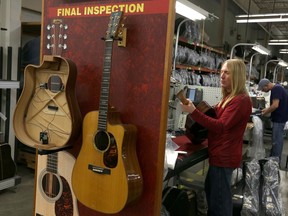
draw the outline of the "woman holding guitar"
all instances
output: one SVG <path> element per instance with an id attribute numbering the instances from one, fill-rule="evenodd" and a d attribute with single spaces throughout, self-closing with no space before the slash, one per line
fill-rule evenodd
<path id="1" fill-rule="evenodd" d="M 239 167 L 242 159 L 242 153 L 243 135 L 245 131 L 246 125 L 252 111 L 252 104 L 245 86 L 246 80 L 246 68 L 244 62 L 238 59 L 229 59 L 224 62 L 221 69 L 221 79 L 222 99 L 215 107 L 216 117 L 214 118 L 208 116 L 199 111 L 190 100 L 187 105 L 181 104 L 182 109 L 184 112 L 188 112 L 195 121 L 208 129 L 208 142 L 209 164 L 209 169 L 205 181 L 205 189 L 208 208 L 208 215 L 231 216 L 233 211 L 231 188 L 231 178 L 233 170 Z"/>

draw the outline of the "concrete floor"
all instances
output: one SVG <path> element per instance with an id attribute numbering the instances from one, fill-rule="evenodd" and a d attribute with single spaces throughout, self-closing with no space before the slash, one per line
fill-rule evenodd
<path id="1" fill-rule="evenodd" d="M 34 191 L 34 170 L 26 167 L 26 165 L 21 164 L 17 164 L 17 175 L 21 176 L 21 184 L 17 185 L 14 187 L 6 189 L 0 191 L 0 216 L 32 216 L 33 214 Z"/>
<path id="2" fill-rule="evenodd" d="M 17 164 L 18 171 L 18 175 L 21 176 L 21 183 L 15 187 L 7 189 L 0 191 L 0 216 L 28 216 L 33 215 L 34 195 L 34 170 L 31 169 L 22 164 Z M 288 169 L 285 168 L 287 155 L 288 155 L 288 140 L 285 138 L 281 167 L 280 172 L 281 178 L 280 185 L 280 189 L 284 211 L 282 216 L 284 215 L 288 215 Z M 269 149 L 269 138 L 265 140 L 265 148 Z M 203 168 L 201 164 L 200 169 Z"/>

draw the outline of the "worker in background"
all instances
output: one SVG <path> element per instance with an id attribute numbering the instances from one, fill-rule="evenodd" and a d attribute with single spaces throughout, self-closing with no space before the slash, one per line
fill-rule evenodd
<path id="1" fill-rule="evenodd" d="M 215 107 L 216 118 L 210 117 L 199 111 L 189 99 L 188 105 L 181 104 L 182 111 L 190 113 L 191 117 L 198 123 L 208 129 L 208 143 L 209 167 L 205 182 L 205 190 L 208 207 L 208 216 L 232 216 L 233 210 L 231 184 L 232 173 L 234 169 L 240 167 L 242 159 L 243 136 L 252 110 L 252 103 L 245 86 L 246 80 L 246 68 L 242 59 L 229 59 L 224 62 L 221 68 L 221 81 L 222 99 Z"/>
<path id="2" fill-rule="evenodd" d="M 270 106 L 262 110 L 262 115 L 266 115 L 270 113 L 271 113 L 271 116 L 270 116 L 272 124 L 272 147 L 270 152 L 270 156 L 277 157 L 279 158 L 279 164 L 281 164 L 281 158 L 283 147 L 283 140 L 284 128 L 285 124 L 288 119 L 288 96 L 287 92 L 282 85 L 273 83 L 268 80 L 268 79 L 265 78 L 260 80 L 258 84 L 258 90 L 265 92 L 267 92 L 271 91 L 270 98 Z"/>

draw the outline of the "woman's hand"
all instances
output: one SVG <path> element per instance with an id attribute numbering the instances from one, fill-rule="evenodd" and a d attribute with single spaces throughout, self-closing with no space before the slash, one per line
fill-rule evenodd
<path id="1" fill-rule="evenodd" d="M 191 100 L 187 99 L 189 102 L 187 105 L 184 105 L 181 101 L 180 104 L 183 112 L 185 112 L 192 113 L 196 108 L 194 104 L 193 104 Z"/>

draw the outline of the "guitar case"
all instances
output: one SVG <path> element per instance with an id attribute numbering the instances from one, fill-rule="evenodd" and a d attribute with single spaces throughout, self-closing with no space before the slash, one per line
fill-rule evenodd
<path id="1" fill-rule="evenodd" d="M 54 149 L 67 146 L 71 146 L 78 137 L 81 131 L 82 119 L 75 92 L 75 87 L 77 76 L 77 69 L 75 63 L 69 59 L 54 55 L 45 55 L 40 66 L 30 64 L 25 67 L 24 74 L 24 84 L 22 92 L 16 106 L 13 118 L 13 125 L 16 137 L 24 144 L 33 148 L 50 149 Z"/>
<path id="2" fill-rule="evenodd" d="M 200 144 L 207 138 L 208 134 L 208 130 L 204 127 L 192 119 L 191 115 L 188 114 L 186 119 L 185 126 L 186 131 L 186 135 L 190 140 L 193 144 Z M 196 107 L 196 109 L 200 110 L 203 113 L 211 117 L 215 118 L 216 116 L 215 110 L 205 101 L 201 101 Z"/>
<path id="3" fill-rule="evenodd" d="M 0 144 L 0 180 L 4 180 L 5 179 L 14 177 L 16 173 L 16 166 L 11 156 L 11 148 L 9 144 L 7 143 L 2 143 L 4 144 Z"/>

